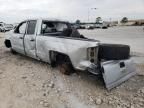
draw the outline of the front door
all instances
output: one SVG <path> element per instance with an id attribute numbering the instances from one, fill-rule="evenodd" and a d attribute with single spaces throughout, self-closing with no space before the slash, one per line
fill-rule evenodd
<path id="1" fill-rule="evenodd" d="M 11 39 L 12 49 L 13 49 L 18 52 L 24 54 L 25 54 L 24 47 L 24 37 L 26 30 L 27 23 L 25 22 L 21 22 L 23 23 L 20 23 L 16 29 L 15 29 L 13 34 L 12 35 L 14 36 L 11 36 L 11 37 L 10 41 Z"/>
<path id="2" fill-rule="evenodd" d="M 27 27 L 26 33 L 24 39 L 24 43 L 26 55 L 32 57 L 32 58 L 36 58 L 36 25 L 37 21 L 35 20 L 31 20 L 27 22 L 28 26 Z"/>

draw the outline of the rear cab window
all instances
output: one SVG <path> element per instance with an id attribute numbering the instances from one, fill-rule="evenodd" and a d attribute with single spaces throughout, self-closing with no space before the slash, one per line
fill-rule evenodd
<path id="1" fill-rule="evenodd" d="M 41 33 L 42 35 L 55 36 L 60 36 L 60 35 L 63 31 L 69 27 L 68 24 L 69 23 L 63 22 L 59 22 L 61 21 L 56 22 L 52 21 L 42 21 L 41 29 Z"/>

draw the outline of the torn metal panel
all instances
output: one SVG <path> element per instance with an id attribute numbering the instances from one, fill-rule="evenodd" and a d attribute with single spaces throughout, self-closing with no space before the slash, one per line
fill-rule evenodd
<path id="1" fill-rule="evenodd" d="M 82 61 L 86 61 L 89 62 L 89 60 L 87 60 L 87 49 L 90 47 L 97 47 L 99 43 L 100 42 L 87 41 L 76 39 L 62 38 L 58 38 L 50 36 L 43 36 L 39 35 L 41 36 L 37 36 L 36 41 L 36 48 L 37 48 L 36 52 L 38 57 L 42 60 L 48 62 L 50 62 L 49 57 L 49 53 L 50 51 L 54 51 L 62 53 L 68 55 L 71 60 L 71 61 L 73 65 L 76 69 L 79 68 L 83 67 L 81 66 L 80 65 Z M 85 69 L 87 68 L 83 68 L 83 70 Z"/>
<path id="2" fill-rule="evenodd" d="M 103 69 L 103 74 L 102 72 L 104 80 L 104 81 L 106 85 L 106 88 L 109 90 L 117 86 L 123 82 L 127 80 L 131 77 L 135 75 L 136 73 L 136 69 L 134 63 L 133 64 L 132 60 L 128 59 L 130 60 L 111 61 L 105 62 L 101 64 Z"/>

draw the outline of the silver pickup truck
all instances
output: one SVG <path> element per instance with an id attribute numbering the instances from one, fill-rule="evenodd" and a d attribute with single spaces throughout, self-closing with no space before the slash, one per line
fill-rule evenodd
<path id="1" fill-rule="evenodd" d="M 52 67 L 58 66 L 60 71 L 64 74 L 68 75 L 70 74 L 75 70 L 77 70 L 86 71 L 96 75 L 101 75 L 104 80 L 107 89 L 109 90 L 117 86 L 131 77 L 136 74 L 134 64 L 130 58 L 130 48 L 128 45 L 106 44 L 102 44 L 99 40 L 89 39 L 80 34 L 77 30 L 72 27 L 71 24 L 65 21 L 62 21 L 54 19 L 31 19 L 21 22 L 16 28 L 16 29 L 6 33 L 5 40 L 5 45 L 8 49 L 9 47 L 13 53 L 17 52 L 22 54 L 33 58 L 39 60 L 49 63 Z"/>

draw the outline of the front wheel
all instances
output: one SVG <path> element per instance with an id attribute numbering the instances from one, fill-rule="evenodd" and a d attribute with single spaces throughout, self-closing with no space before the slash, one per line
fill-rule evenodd
<path id="1" fill-rule="evenodd" d="M 7 48 L 11 48 L 11 44 L 10 40 L 5 40 L 4 43 Z"/>

